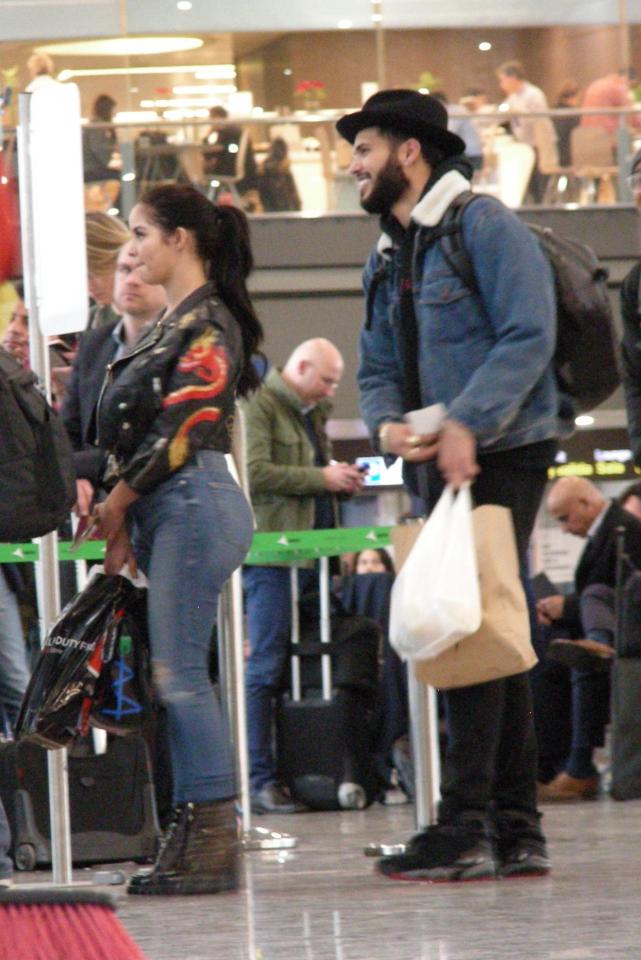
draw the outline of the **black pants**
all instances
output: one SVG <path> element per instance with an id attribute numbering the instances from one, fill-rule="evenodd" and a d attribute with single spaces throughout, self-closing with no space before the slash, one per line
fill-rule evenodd
<path id="1" fill-rule="evenodd" d="M 448 744 L 443 766 L 442 798 L 439 820 L 452 820 L 463 811 L 515 810 L 530 814 L 536 814 L 536 786 L 537 754 L 532 715 L 531 696 L 527 672 L 518 675 L 481 684 L 446 691 L 444 696 L 447 722 Z M 476 505 L 495 504 L 510 508 L 513 516 L 517 545 L 523 577 L 527 566 L 527 548 L 547 478 L 547 466 L 518 466 L 518 457 L 496 454 L 477 458 L 482 470 L 471 488 Z M 429 483 L 432 501 L 435 493 L 432 473 Z"/>
<path id="2" fill-rule="evenodd" d="M 572 751 L 590 749 L 603 745 L 610 712 L 610 674 L 587 669 L 573 669 L 544 658 L 549 642 L 561 636 L 568 636 L 572 638 L 589 637 L 605 642 L 613 643 L 615 627 L 614 589 L 602 584 L 593 584 L 585 588 L 580 598 L 580 621 L 574 630 L 550 627 L 543 630 L 536 646 L 540 659 L 531 676 L 534 707 L 534 716 L 539 756 L 539 779 L 546 783 L 562 770 L 579 777 L 591 775 L 583 769 L 576 770 Z"/>

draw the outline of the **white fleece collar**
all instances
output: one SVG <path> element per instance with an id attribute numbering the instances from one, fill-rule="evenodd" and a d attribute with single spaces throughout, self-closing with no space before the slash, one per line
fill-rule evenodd
<path id="1" fill-rule="evenodd" d="M 470 183 L 462 174 L 455 170 L 451 170 L 439 179 L 436 183 L 421 199 L 412 211 L 410 218 L 420 226 L 427 227 L 436 226 L 440 221 L 453 200 L 462 193 L 470 190 Z M 393 241 L 388 234 L 382 233 L 377 244 L 377 250 L 381 255 L 393 248 Z"/>

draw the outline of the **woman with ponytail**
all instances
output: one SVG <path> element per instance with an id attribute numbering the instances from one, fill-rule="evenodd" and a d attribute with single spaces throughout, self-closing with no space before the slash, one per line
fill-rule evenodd
<path id="1" fill-rule="evenodd" d="M 175 812 L 154 868 L 131 877 L 129 894 L 178 894 L 212 893 L 237 887 L 240 861 L 236 825 L 234 764 L 226 725 L 208 675 L 208 654 L 220 588 L 249 551 L 253 528 L 250 506 L 227 469 L 225 455 L 230 451 L 235 399 L 258 385 L 251 359 L 263 335 L 246 290 L 246 279 L 253 265 L 245 214 L 232 207 L 217 207 L 189 185 L 154 188 L 135 206 L 130 217 L 131 247 L 142 281 L 165 287 L 168 308 L 130 354 L 116 361 L 108 371 L 96 414 L 98 445 L 109 450 L 113 488 L 99 511 L 100 528 L 107 541 L 106 572 L 117 573 L 125 563 L 139 565 L 149 578 L 148 610 L 154 680 L 167 710 L 174 789 Z"/>

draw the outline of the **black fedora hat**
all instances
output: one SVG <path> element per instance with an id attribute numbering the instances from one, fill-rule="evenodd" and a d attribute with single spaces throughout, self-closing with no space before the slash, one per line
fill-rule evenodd
<path id="1" fill-rule="evenodd" d="M 440 148 L 448 156 L 463 153 L 465 149 L 464 140 L 447 130 L 448 117 L 447 111 L 441 102 L 434 97 L 406 89 L 380 91 L 370 97 L 365 103 L 360 111 L 346 115 L 337 122 L 336 126 L 338 131 L 348 142 L 353 143 L 357 134 L 362 130 L 369 127 L 398 130 Z"/>

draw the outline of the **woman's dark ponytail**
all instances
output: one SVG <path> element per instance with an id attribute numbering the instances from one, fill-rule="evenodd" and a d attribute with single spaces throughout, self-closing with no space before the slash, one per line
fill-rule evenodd
<path id="1" fill-rule="evenodd" d="M 257 351 L 263 336 L 262 327 L 256 315 L 248 293 L 246 282 L 254 263 L 250 244 L 249 225 L 246 215 L 236 207 L 226 205 L 215 207 L 216 229 L 214 233 L 212 249 L 208 257 L 210 278 L 215 284 L 222 299 L 239 323 L 241 328 L 245 358 L 245 362 L 238 384 L 238 394 L 244 395 L 259 386 L 259 378 L 251 359 Z"/>
<path id="2" fill-rule="evenodd" d="M 250 299 L 246 283 L 253 266 L 248 220 L 245 214 L 235 207 L 214 205 L 201 193 L 193 187 L 185 185 L 170 185 L 153 188 L 142 197 L 141 203 L 150 209 L 152 220 L 170 234 L 180 227 L 193 231 L 199 256 L 208 263 L 209 279 L 213 281 L 221 298 L 239 324 L 243 343 L 244 361 L 236 391 L 243 396 L 260 385 L 260 380 L 252 361 L 263 338 L 263 331 Z"/>

